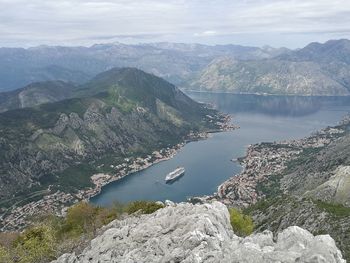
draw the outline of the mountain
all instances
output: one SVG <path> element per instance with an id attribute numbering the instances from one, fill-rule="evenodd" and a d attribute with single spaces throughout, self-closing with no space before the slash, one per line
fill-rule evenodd
<path id="1" fill-rule="evenodd" d="M 209 91 L 218 91 L 238 93 L 256 93 L 277 94 L 300 95 L 350 95 L 350 40 L 332 40 L 323 44 L 315 43 L 310 44 L 304 48 L 299 50 L 287 52 L 269 59 L 242 61 L 229 58 L 220 58 L 215 60 L 211 63 L 199 74 L 189 84 L 187 88 L 192 90 Z"/>
<path id="2" fill-rule="evenodd" d="M 42 104 L 47 103 L 59 101 L 64 99 L 72 97 L 75 86 L 71 83 L 67 83 L 62 81 L 47 81 L 43 82 L 39 82 L 30 84 L 24 88 L 13 91 L 0 93 L 0 113 L 8 110 L 29 107 L 31 107 Z"/>
<path id="3" fill-rule="evenodd" d="M 90 47 L 71 47 L 49 46 L 40 46 L 26 49 L 20 48 L 0 48 L 0 91 L 8 91 L 22 87 L 34 82 L 50 80 L 59 80 L 82 84 L 99 73 L 115 67 L 136 67 L 166 79 L 176 84 L 180 84 L 202 69 L 215 58 L 225 56 L 233 57 L 239 59 L 254 59 L 267 58 L 278 55 L 286 51 L 285 50 L 269 48 L 245 47 L 233 45 L 224 45 L 210 46 L 195 44 L 165 43 L 144 44 L 136 45 L 127 45 L 119 43 L 112 44 L 97 44 Z"/>
<path id="4" fill-rule="evenodd" d="M 0 114 L 0 193 L 3 205 L 7 200 L 10 204 L 14 201 L 14 193 L 20 199 L 28 193 L 32 194 L 49 188 L 67 191 L 73 191 L 91 186 L 90 176 L 97 172 L 104 172 L 109 169 L 110 165 L 121 163 L 125 158 L 138 157 L 151 153 L 156 150 L 172 146 L 182 141 L 192 131 L 197 132 L 215 128 L 214 122 L 210 122 L 207 115 L 216 116 L 216 111 L 207 108 L 189 98 L 173 85 L 162 79 L 155 76 L 133 68 L 112 69 L 98 75 L 88 83 L 72 90 L 72 98 L 52 103 L 43 104 L 29 108 L 12 110 L 7 111 Z"/>
<path id="5" fill-rule="evenodd" d="M 0 48 L 0 55 L 1 59 L 0 66 L 0 92 L 14 90 L 30 84 L 34 82 L 51 81 L 60 80 L 66 82 L 72 82 L 78 84 L 84 83 L 95 75 L 87 73 L 67 67 L 54 64 L 54 61 L 60 59 L 56 57 L 39 58 L 46 55 L 41 54 L 36 54 L 36 52 L 19 49 L 8 50 L 7 48 Z M 57 54 L 55 55 L 59 56 L 61 55 Z"/>
<path id="6" fill-rule="evenodd" d="M 243 238 L 237 236 L 231 229 L 227 207 L 217 201 L 211 204 L 199 205 L 192 205 L 188 203 L 172 204 L 149 215 L 136 216 L 122 220 L 116 220 L 112 222 L 81 252 L 65 254 L 51 263 L 61 263 L 74 262 L 78 263 L 89 262 L 98 262 L 102 259 L 107 262 L 213 262 L 268 263 L 283 262 L 287 263 L 298 262 L 314 262 L 345 263 L 340 251 L 336 247 L 333 239 L 328 235 L 314 236 L 307 231 L 298 227 L 290 227 L 280 232 L 275 239 L 271 231 L 266 231 Z"/>
<path id="7" fill-rule="evenodd" d="M 119 43 L 109 44 L 97 44 L 90 47 L 76 47 L 40 46 L 26 49 L 16 48 L 0 48 L 0 91 L 7 91 L 19 88 L 34 82 L 50 80 L 60 80 L 81 85 L 97 74 L 115 67 L 136 67 L 163 78 L 187 90 L 214 91 L 241 93 L 256 93 L 302 95 L 349 95 L 350 79 L 350 40 L 331 40 L 323 44 L 317 43 L 312 43 L 301 49 L 295 50 L 290 50 L 283 48 L 273 48 L 268 46 L 260 48 L 235 45 L 220 45 L 210 46 L 198 44 L 166 43 L 157 43 L 133 45 L 128 45 Z"/>
<path id="8" fill-rule="evenodd" d="M 350 64 L 350 59 L 349 55 L 350 51 L 350 41 L 346 39 L 342 39 L 338 40 L 330 40 L 323 44 L 315 42 L 311 43 L 302 49 L 280 55 L 279 58 L 283 59 L 295 61 L 311 61 L 326 62 L 331 62 L 335 60 L 346 63 L 346 64 Z"/>

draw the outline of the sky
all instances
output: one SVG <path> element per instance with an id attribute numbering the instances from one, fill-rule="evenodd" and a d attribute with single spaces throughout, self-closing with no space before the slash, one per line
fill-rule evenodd
<path id="1" fill-rule="evenodd" d="M 97 43 L 105 43 L 118 42 L 133 44 L 151 42 L 170 42 L 214 44 L 236 44 L 254 46 L 266 46 L 295 48 L 302 47 L 311 42 L 324 42 L 330 39 L 350 38 L 350 0 L 199 0 L 48 0 L 0 0 L 0 46 L 17 47 L 26 47 L 40 45 L 88 46 Z"/>

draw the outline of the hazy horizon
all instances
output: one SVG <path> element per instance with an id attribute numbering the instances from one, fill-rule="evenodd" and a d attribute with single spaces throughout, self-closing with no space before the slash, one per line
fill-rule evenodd
<path id="1" fill-rule="evenodd" d="M 0 0 L 0 5 L 5 12 L 0 13 L 0 47 L 31 47 L 40 45 L 69 46 L 90 46 L 95 43 L 121 42 L 127 44 L 164 42 L 179 43 L 196 43 L 210 45 L 231 44 L 249 46 L 265 46 L 295 48 L 300 48 L 311 42 L 324 42 L 330 39 L 350 38 L 350 2 L 345 0 L 336 0 L 331 2 L 324 0 L 247 0 L 238 1 L 218 0 L 214 1 L 184 0 L 171 0 L 167 1 L 153 0 L 84 0 L 45 1 L 39 0 Z"/>
<path id="2" fill-rule="evenodd" d="M 0 46 L 0 48 L 22 48 L 26 49 L 42 47 L 72 47 L 70 48 L 79 47 L 84 47 L 88 48 L 92 47 L 96 45 L 126 45 L 135 46 L 150 45 L 166 43 L 171 44 L 178 44 L 193 45 L 216 46 L 221 46 L 230 45 L 248 47 L 255 47 L 262 48 L 266 47 L 277 48 L 287 48 L 292 50 L 299 49 L 303 48 L 312 43 L 318 43 L 323 44 L 329 41 L 349 40 L 350 42 L 350 39 L 346 38 L 340 38 L 338 39 L 328 39 L 324 41 L 312 41 L 303 46 L 292 48 L 291 48 L 284 46 L 275 46 L 269 45 L 267 44 L 258 46 L 250 45 L 244 45 L 235 43 L 219 44 L 213 44 L 207 43 L 209 44 L 194 42 L 171 42 L 167 41 L 157 42 L 149 42 L 131 43 L 127 43 L 118 41 L 108 42 L 99 42 L 83 45 L 73 45 L 56 44 L 58 45 L 52 44 L 41 44 L 30 46 Z"/>

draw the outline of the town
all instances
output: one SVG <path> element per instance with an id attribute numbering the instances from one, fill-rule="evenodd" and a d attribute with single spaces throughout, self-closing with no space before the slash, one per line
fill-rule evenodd
<path id="1" fill-rule="evenodd" d="M 33 201 L 21 206 L 13 206 L 7 210 L 3 211 L 0 217 L 0 231 L 12 231 L 24 229 L 33 219 L 34 215 L 37 217 L 44 214 L 54 214 L 58 216 L 65 216 L 68 208 L 75 203 L 83 200 L 87 201 L 92 197 L 100 193 L 103 186 L 115 181 L 119 180 L 128 175 L 145 169 L 155 164 L 169 159 L 175 156 L 178 151 L 187 143 L 193 141 L 207 139 L 211 133 L 208 132 L 190 132 L 184 140 L 184 141 L 172 147 L 169 147 L 155 151 L 145 157 L 125 158 L 122 163 L 110 165 L 114 172 L 112 173 L 98 173 L 91 176 L 91 181 L 95 187 L 79 190 L 74 193 L 66 193 L 59 191 L 45 195 L 43 198 L 37 201 Z M 209 132 L 217 132 L 237 129 L 238 127 L 231 124 L 231 117 L 227 115 L 212 116 L 208 115 L 206 117 L 211 121 L 215 122 L 217 129 Z M 97 168 L 102 168 L 103 164 Z M 50 186 L 48 190 L 50 193 Z"/>
<path id="2" fill-rule="evenodd" d="M 125 158 L 123 163 L 110 166 L 115 169 L 115 174 L 105 174 L 101 173 L 95 174 L 91 177 L 94 187 L 77 191 L 76 193 L 66 193 L 59 191 L 45 196 L 40 200 L 31 202 L 22 206 L 13 207 L 2 215 L 1 220 L 1 231 L 10 231 L 19 230 L 25 228 L 30 220 L 35 216 L 46 214 L 55 214 L 58 216 L 64 216 L 69 206 L 80 201 L 84 200 L 86 201 L 100 192 L 103 186 L 107 184 L 120 179 L 132 173 L 145 169 L 154 164 L 172 158 L 185 143 L 179 143 L 173 147 L 159 150 L 152 153 L 144 158 Z M 205 135 L 201 134 L 197 136 L 203 137 Z"/>
<path id="3" fill-rule="evenodd" d="M 285 141 L 279 142 L 254 144 L 249 146 L 245 157 L 231 160 L 237 161 L 242 165 L 243 169 L 241 173 L 232 177 L 219 186 L 217 192 L 209 196 L 191 198 L 190 202 L 204 202 L 214 200 L 218 200 L 229 206 L 241 208 L 245 208 L 263 198 L 264 194 L 257 190 L 258 183 L 268 179 L 272 175 L 278 175 L 286 169 L 289 162 L 297 158 L 304 149 L 314 149 L 323 147 L 329 144 L 340 136 L 345 132 L 345 126 L 350 123 L 350 116 L 346 116 L 337 127 L 328 127 L 317 132 L 308 137 L 298 140 Z"/>

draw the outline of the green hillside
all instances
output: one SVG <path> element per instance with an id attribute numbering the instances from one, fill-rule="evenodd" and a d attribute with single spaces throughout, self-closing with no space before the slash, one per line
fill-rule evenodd
<path id="1" fill-rule="evenodd" d="M 26 192 L 47 188 L 49 184 L 62 190 L 71 191 L 91 185 L 90 177 L 96 170 L 97 164 L 106 163 L 110 161 L 117 162 L 121 159 L 132 156 L 141 156 L 162 148 L 177 144 L 187 136 L 190 131 L 203 131 L 217 127 L 212 122 L 208 122 L 206 115 L 216 116 L 216 112 L 208 109 L 189 98 L 173 85 L 159 78 L 136 69 L 129 68 L 125 69 L 113 69 L 99 75 L 90 82 L 74 90 L 72 94 L 75 98 L 40 105 L 30 108 L 12 110 L 0 113 L 0 195 L 4 201 L 14 194 L 26 196 Z"/>

